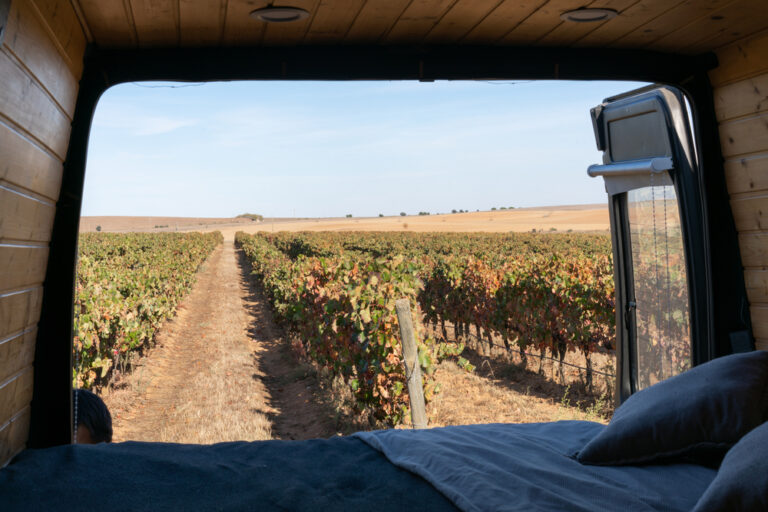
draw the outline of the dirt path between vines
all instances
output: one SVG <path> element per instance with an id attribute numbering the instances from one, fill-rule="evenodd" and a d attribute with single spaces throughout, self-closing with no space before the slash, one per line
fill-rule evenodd
<path id="1" fill-rule="evenodd" d="M 336 435 L 334 414 L 317 399 L 316 380 L 294 361 L 280 331 L 274 324 L 266 302 L 253 285 L 230 239 L 215 251 L 198 274 L 197 281 L 190 294 L 179 307 L 177 315 L 163 326 L 155 347 L 135 365 L 133 372 L 104 392 L 104 398 L 113 415 L 115 441 L 135 440 L 207 444 L 221 441 L 280 439 L 304 439 Z"/>

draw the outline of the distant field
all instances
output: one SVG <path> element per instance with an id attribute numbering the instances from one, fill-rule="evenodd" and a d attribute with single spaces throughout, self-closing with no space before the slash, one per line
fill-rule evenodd
<path id="1" fill-rule="evenodd" d="M 187 231 L 192 230 L 205 231 L 214 226 L 239 226 L 252 223 L 250 219 L 226 218 L 206 218 L 135 216 L 83 216 L 80 221 L 80 232 L 96 232 L 99 225 L 102 232 L 153 232 L 176 231 Z"/>
<path id="2" fill-rule="evenodd" d="M 227 240 L 233 240 L 235 231 L 255 232 L 260 231 L 401 231 L 424 232 L 505 232 L 554 231 L 609 232 L 609 218 L 607 205 L 586 205 L 560 206 L 421 216 L 417 215 L 378 217 L 298 219 L 266 219 L 262 222 L 253 222 L 246 219 L 222 218 L 142 217 L 81 217 L 80 232 L 95 231 L 97 225 L 101 225 L 103 231 L 149 231 L 188 230 L 200 231 L 221 230 Z"/>

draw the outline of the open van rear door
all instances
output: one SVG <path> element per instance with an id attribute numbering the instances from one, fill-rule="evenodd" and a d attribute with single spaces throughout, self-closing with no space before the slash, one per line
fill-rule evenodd
<path id="1" fill-rule="evenodd" d="M 709 344 L 699 333 L 692 301 L 697 293 L 692 273 L 703 267 L 702 252 L 691 246 L 691 229 L 697 229 L 696 221 L 685 213 L 700 211 L 698 197 L 693 194 L 697 164 L 685 102 L 679 91 L 665 86 L 651 86 L 608 99 L 591 111 L 598 149 L 603 151 L 603 164 L 589 166 L 588 174 L 603 177 L 609 198 L 615 270 L 617 330 L 617 398 L 621 402 L 634 392 L 677 374 L 710 357 Z"/>

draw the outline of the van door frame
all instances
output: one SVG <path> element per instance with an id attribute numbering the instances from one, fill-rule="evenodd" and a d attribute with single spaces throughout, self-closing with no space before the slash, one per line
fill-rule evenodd
<path id="1" fill-rule="evenodd" d="M 685 242 L 701 248 L 705 268 L 696 271 L 698 292 L 690 305 L 707 323 L 703 337 L 712 357 L 730 353 L 729 334 L 734 331 L 751 331 L 745 287 L 737 238 L 726 187 L 712 91 L 707 72 L 718 65 L 714 54 L 691 56 L 634 50 L 491 47 L 479 46 L 431 46 L 412 47 L 348 46 L 268 48 L 134 49 L 110 50 L 90 46 L 87 50 L 61 186 L 54 222 L 36 346 L 32 414 L 28 447 L 37 448 L 71 443 L 72 435 L 72 344 L 75 273 L 79 221 L 91 122 L 99 98 L 109 87 L 126 82 L 156 80 L 201 81 L 234 80 L 459 80 L 493 79 L 580 80 L 632 80 L 672 85 L 684 92 L 691 104 L 700 164 L 697 186 L 703 209 L 694 216 L 703 222 L 702 240 Z"/>

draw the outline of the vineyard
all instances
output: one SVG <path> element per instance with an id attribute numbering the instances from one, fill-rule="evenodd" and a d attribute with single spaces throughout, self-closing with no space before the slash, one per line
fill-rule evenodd
<path id="1" fill-rule="evenodd" d="M 125 363 L 130 353 L 151 344 L 161 323 L 173 315 L 180 300 L 187 294 L 195 280 L 195 273 L 222 240 L 220 232 L 213 233 L 113 234 L 87 233 L 80 236 L 76 286 L 74 356 L 75 363 L 74 372 L 75 385 L 89 387 L 100 379 L 104 379 L 112 368 Z"/>
<path id="2" fill-rule="evenodd" d="M 473 329 L 477 338 L 499 338 L 506 347 L 523 351 L 534 349 L 557 358 L 562 363 L 567 352 L 579 352 L 585 360 L 587 385 L 592 384 L 591 357 L 593 353 L 614 351 L 614 289 L 609 236 L 574 234 L 490 234 L 334 233 L 284 233 L 247 235 L 239 232 L 235 242 L 242 248 L 271 302 L 278 321 L 296 334 L 296 349 L 343 380 L 354 392 L 359 408 L 373 411 L 375 417 L 392 425 L 401 422 L 407 414 L 408 400 L 394 308 L 396 298 L 410 298 L 420 345 L 419 356 L 427 399 L 437 390 L 432 377 L 437 362 L 446 357 L 458 357 L 459 365 L 468 366 L 468 362 L 459 356 L 464 347 L 461 343 L 449 342 L 448 324 L 455 330 L 452 340 L 467 341 Z M 428 336 L 425 325 L 432 325 L 439 336 Z"/>

